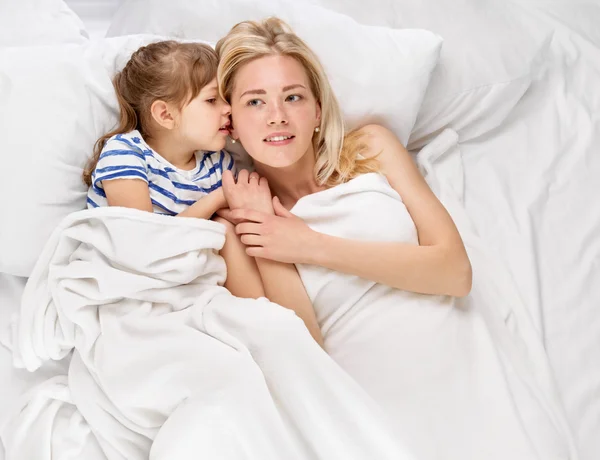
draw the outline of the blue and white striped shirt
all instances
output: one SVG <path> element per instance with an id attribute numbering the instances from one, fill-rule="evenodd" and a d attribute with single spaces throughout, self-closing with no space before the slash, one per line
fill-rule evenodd
<path id="1" fill-rule="evenodd" d="M 126 134 L 119 134 L 108 139 L 103 148 L 97 165 L 92 175 L 92 184 L 89 189 L 87 199 L 88 209 L 108 205 L 102 182 L 113 179 L 139 179 L 148 183 L 153 208 L 156 213 L 175 215 L 183 211 L 199 199 L 222 185 L 222 172 L 228 169 L 235 171 L 233 158 L 227 151 L 211 152 L 196 151 L 196 167 L 189 171 L 178 169 L 149 147 L 138 131 L 134 130 Z"/>

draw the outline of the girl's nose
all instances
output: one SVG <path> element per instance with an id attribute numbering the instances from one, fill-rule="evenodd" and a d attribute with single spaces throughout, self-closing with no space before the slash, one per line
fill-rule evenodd
<path id="1" fill-rule="evenodd" d="M 226 115 L 230 115 L 231 113 L 231 106 L 227 101 L 223 100 L 222 101 L 223 106 L 222 109 L 224 114 Z"/>

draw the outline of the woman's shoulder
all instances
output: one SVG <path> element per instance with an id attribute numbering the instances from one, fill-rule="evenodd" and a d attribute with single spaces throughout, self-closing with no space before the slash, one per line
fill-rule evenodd
<path id="1" fill-rule="evenodd" d="M 377 155 L 395 145 L 399 145 L 403 147 L 397 136 L 390 130 L 382 125 L 374 124 L 369 124 L 357 129 L 357 133 L 361 136 L 362 140 L 366 147 L 363 156 L 368 157 L 372 157 Z"/>
<path id="2" fill-rule="evenodd" d="M 381 172 L 387 174 L 397 169 L 404 160 L 410 158 L 410 155 L 395 133 L 383 126 L 375 124 L 368 124 L 358 130 L 362 136 L 362 141 L 365 146 L 363 150 L 363 156 L 366 158 L 376 158 L 379 163 Z"/>

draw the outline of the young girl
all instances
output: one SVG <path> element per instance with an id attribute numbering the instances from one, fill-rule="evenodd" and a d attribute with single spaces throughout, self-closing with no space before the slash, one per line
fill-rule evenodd
<path id="1" fill-rule="evenodd" d="M 230 131 L 230 106 L 218 94 L 216 79 L 218 61 L 215 51 L 209 46 L 198 43 L 181 43 L 174 41 L 162 41 L 143 46 L 134 53 L 122 71 L 115 76 L 113 81 L 120 109 L 119 125 L 96 142 L 93 155 L 82 176 L 89 187 L 87 200 L 88 208 L 104 206 L 121 206 L 174 216 L 210 219 L 217 210 L 228 206 L 222 188 L 222 172 L 235 169 L 233 158 L 223 149 Z M 222 254 L 225 259 L 228 271 L 226 286 L 235 296 L 256 298 L 264 295 L 259 275 L 248 274 L 248 264 L 252 262 L 237 238 L 227 238 Z"/>

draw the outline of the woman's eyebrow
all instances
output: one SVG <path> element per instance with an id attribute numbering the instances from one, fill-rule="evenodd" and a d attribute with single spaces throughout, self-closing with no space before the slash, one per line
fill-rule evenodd
<path id="1" fill-rule="evenodd" d="M 253 90 L 248 90 L 241 94 L 240 99 L 244 96 L 248 94 L 262 94 L 260 95 L 266 94 L 266 91 L 262 89 L 255 89 Z"/>
<path id="2" fill-rule="evenodd" d="M 252 90 L 248 90 L 241 94 L 240 99 L 246 95 L 257 95 L 255 94 L 263 95 L 267 92 L 263 89 L 254 89 Z M 306 89 L 307 88 L 303 85 L 299 84 L 291 84 L 293 85 L 288 85 L 282 88 L 282 92 L 284 92 L 289 91 L 293 89 L 300 88 Z"/>

